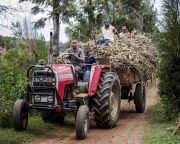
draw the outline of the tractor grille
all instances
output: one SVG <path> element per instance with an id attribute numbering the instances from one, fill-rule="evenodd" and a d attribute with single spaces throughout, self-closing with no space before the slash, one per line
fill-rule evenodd
<path id="1" fill-rule="evenodd" d="M 27 76 L 28 78 L 28 82 L 27 91 L 28 99 L 30 106 L 35 108 L 42 109 L 51 109 L 55 108 L 58 103 L 59 100 L 57 96 L 56 81 L 55 75 L 52 68 L 48 66 L 34 65 L 35 66 L 31 66 L 28 70 Z"/>
<path id="2" fill-rule="evenodd" d="M 51 72 L 41 71 L 35 71 L 32 78 L 32 86 L 35 87 L 46 87 L 44 88 L 49 87 L 53 87 L 55 84 L 55 80 L 52 73 Z"/>

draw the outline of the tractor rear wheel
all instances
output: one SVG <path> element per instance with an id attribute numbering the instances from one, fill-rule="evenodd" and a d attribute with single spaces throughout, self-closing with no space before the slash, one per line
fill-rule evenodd
<path id="1" fill-rule="evenodd" d="M 146 101 L 146 93 L 145 86 L 142 86 L 141 82 L 140 84 L 139 82 L 136 86 L 134 97 L 134 101 L 136 109 L 137 112 L 140 113 L 144 113 L 145 109 Z"/>
<path id="2" fill-rule="evenodd" d="M 13 110 L 13 123 L 15 130 L 20 131 L 25 130 L 27 129 L 28 121 L 28 106 L 25 100 L 19 99 L 15 102 Z"/>
<path id="3" fill-rule="evenodd" d="M 116 73 L 111 72 L 107 72 L 109 73 L 104 73 L 100 79 L 96 95 L 93 96 L 93 107 L 95 114 L 94 113 L 96 124 L 98 127 L 107 128 L 111 128 L 115 126 L 117 122 L 119 117 L 120 107 L 120 99 L 121 101 L 120 94 L 120 82 L 119 78 Z"/>
<path id="4" fill-rule="evenodd" d="M 87 135 L 89 127 L 89 108 L 85 105 L 83 105 L 79 107 L 76 118 L 76 135 L 77 139 L 83 139 L 87 137 Z"/>

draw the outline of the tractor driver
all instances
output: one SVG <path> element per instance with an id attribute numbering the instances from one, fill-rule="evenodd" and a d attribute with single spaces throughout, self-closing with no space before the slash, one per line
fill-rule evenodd
<path id="1" fill-rule="evenodd" d="M 80 48 L 78 48 L 78 42 L 76 40 L 72 40 L 71 44 L 71 48 L 67 49 L 67 51 L 66 51 L 69 55 L 68 54 L 65 58 L 69 59 L 72 65 L 74 65 L 74 67 L 77 80 L 78 78 L 78 73 L 83 70 L 83 64 L 85 61 L 85 56 L 84 51 Z"/>

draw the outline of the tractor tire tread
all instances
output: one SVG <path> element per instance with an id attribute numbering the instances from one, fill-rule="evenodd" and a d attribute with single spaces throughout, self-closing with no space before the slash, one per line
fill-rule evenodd
<path id="1" fill-rule="evenodd" d="M 93 107 L 95 114 L 94 113 L 96 124 L 97 126 L 103 128 L 111 128 L 115 126 L 117 121 L 118 120 L 112 121 L 110 117 L 109 102 L 109 98 L 111 91 L 112 85 L 114 81 L 118 81 L 119 93 L 120 95 L 120 84 L 119 77 L 113 72 L 107 72 L 102 74 L 100 79 L 96 95 L 92 97 L 93 101 Z M 97 104 L 98 102 L 98 106 Z"/>
<path id="2" fill-rule="evenodd" d="M 84 128 L 85 121 L 87 118 L 88 116 L 88 118 L 89 119 L 89 108 L 85 105 L 81 105 L 83 106 L 80 106 L 77 113 L 76 122 L 76 135 L 77 139 L 82 139 L 86 138 L 87 134 L 85 133 Z M 90 121 L 88 120 L 88 122 Z"/>

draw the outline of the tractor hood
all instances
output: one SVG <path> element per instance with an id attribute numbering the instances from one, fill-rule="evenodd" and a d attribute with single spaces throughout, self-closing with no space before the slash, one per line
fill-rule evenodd
<path id="1" fill-rule="evenodd" d="M 62 77 L 67 76 L 73 76 L 74 72 L 74 70 L 73 65 L 67 64 L 56 64 L 52 66 L 53 71 L 57 74 L 59 75 L 63 75 L 60 77 L 64 76 Z"/>

